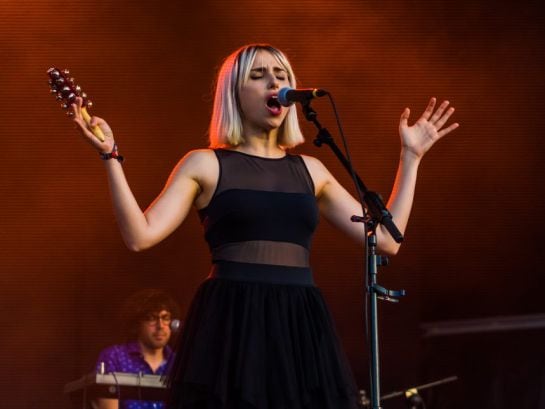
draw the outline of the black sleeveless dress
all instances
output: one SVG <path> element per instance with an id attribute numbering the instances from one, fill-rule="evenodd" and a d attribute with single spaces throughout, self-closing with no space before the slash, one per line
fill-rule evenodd
<path id="1" fill-rule="evenodd" d="M 351 409 L 357 407 L 357 391 L 352 374 L 336 334 L 330 313 L 319 290 L 314 284 L 309 263 L 311 239 L 318 222 L 318 212 L 312 179 L 301 157 L 290 155 L 278 159 L 264 158 L 217 148 L 216 153 L 220 167 L 219 181 L 215 192 L 208 206 L 199 212 L 211 252 L 213 265 L 210 275 L 199 287 L 186 318 L 169 379 L 171 392 L 168 407 L 174 409 Z"/>

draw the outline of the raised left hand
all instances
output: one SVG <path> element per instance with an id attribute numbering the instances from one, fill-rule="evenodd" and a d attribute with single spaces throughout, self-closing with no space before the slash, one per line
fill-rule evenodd
<path id="1" fill-rule="evenodd" d="M 436 99 L 431 98 L 427 107 L 419 119 L 411 126 L 407 125 L 410 111 L 407 107 L 403 112 L 400 119 L 399 130 L 402 145 L 402 149 L 418 158 L 420 158 L 441 138 L 459 127 L 459 123 L 454 123 L 444 129 L 443 127 L 454 111 L 453 107 L 448 108 L 450 101 L 443 101 L 435 111 Z"/>

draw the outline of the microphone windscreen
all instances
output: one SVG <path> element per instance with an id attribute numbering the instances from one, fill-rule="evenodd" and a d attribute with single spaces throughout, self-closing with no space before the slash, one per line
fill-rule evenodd
<path id="1" fill-rule="evenodd" d="M 294 103 L 288 100 L 288 93 L 294 89 L 289 87 L 285 87 L 280 89 L 277 96 L 278 102 L 283 106 L 288 107 Z"/>
<path id="2" fill-rule="evenodd" d="M 181 321 L 177 319 L 173 319 L 170 324 L 170 328 L 173 334 L 179 331 L 181 326 Z"/>

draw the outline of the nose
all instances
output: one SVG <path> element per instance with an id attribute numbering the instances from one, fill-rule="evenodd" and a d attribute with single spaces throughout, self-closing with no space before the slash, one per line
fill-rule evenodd
<path id="1" fill-rule="evenodd" d="M 279 80 L 277 79 L 275 75 L 271 75 L 269 82 L 269 88 L 272 89 L 278 89 L 280 84 L 279 85 Z"/>

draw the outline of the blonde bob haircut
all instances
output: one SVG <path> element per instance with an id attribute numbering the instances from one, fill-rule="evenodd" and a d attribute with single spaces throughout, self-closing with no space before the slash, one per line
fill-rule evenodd
<path id="1" fill-rule="evenodd" d="M 210 148 L 233 147 L 245 142 L 243 135 L 242 116 L 239 100 L 239 91 L 249 78 L 252 65 L 258 51 L 264 50 L 272 54 L 287 73 L 290 87 L 296 88 L 296 80 L 289 61 L 281 51 L 268 44 L 250 44 L 240 48 L 226 58 L 220 68 L 217 77 L 213 109 L 209 130 Z M 278 145 L 285 149 L 293 147 L 304 142 L 304 138 L 300 129 L 295 105 L 292 105 L 278 132 Z"/>

